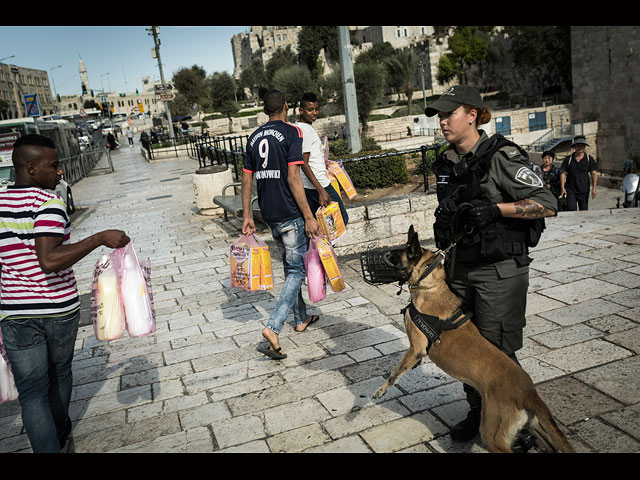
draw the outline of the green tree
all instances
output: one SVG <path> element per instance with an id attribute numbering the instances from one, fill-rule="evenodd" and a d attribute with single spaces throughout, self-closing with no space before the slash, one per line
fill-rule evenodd
<path id="1" fill-rule="evenodd" d="M 184 100 L 190 107 L 194 104 L 198 105 L 202 108 L 210 108 L 211 102 L 209 92 L 207 75 L 204 69 L 196 64 L 189 68 L 182 68 L 173 75 L 172 82 L 175 88 L 184 98 Z"/>
<path id="2" fill-rule="evenodd" d="M 249 89 L 253 98 L 261 98 L 267 89 L 267 78 L 265 69 L 261 59 L 253 59 L 251 63 L 241 71 L 239 82 L 240 87 Z"/>
<path id="3" fill-rule="evenodd" d="M 299 62 L 307 67 L 311 73 L 312 77 L 316 79 L 322 74 L 323 66 L 319 59 L 320 52 L 323 48 L 328 59 L 337 61 L 339 57 L 339 52 L 337 26 L 303 26 L 298 34 L 298 54 Z"/>
<path id="4" fill-rule="evenodd" d="M 355 61 L 356 64 L 361 63 L 372 63 L 383 64 L 386 60 L 394 55 L 397 52 L 389 42 L 375 43 L 371 48 L 358 55 Z"/>
<path id="5" fill-rule="evenodd" d="M 288 44 L 285 48 L 279 47 L 273 54 L 269 60 L 265 65 L 266 79 L 269 86 L 272 86 L 272 81 L 275 74 L 279 69 L 298 64 L 297 57 Z"/>
<path id="6" fill-rule="evenodd" d="M 559 85 L 565 87 L 568 91 L 572 91 L 571 60 L 570 26 L 509 26 L 504 29 L 511 39 L 511 45 L 509 52 L 514 60 L 514 65 L 518 68 L 530 71 L 535 69 L 540 78 L 542 83 L 548 87 L 552 85 Z"/>
<path id="7" fill-rule="evenodd" d="M 359 119 L 362 125 L 362 137 L 366 136 L 368 129 L 368 119 L 372 110 L 374 109 L 383 95 L 385 86 L 385 72 L 375 64 L 369 64 L 365 63 L 354 65 L 354 75 Z"/>
<path id="8" fill-rule="evenodd" d="M 449 36 L 448 43 L 449 51 L 440 58 L 438 65 L 437 81 L 442 85 L 455 79 L 461 84 L 466 84 L 468 73 L 471 67 L 484 59 L 486 55 L 488 43 L 485 37 L 487 30 L 480 27 L 474 27 L 464 26 L 454 28 L 453 33 Z"/>
<path id="9" fill-rule="evenodd" d="M 231 75 L 226 72 L 215 72 L 210 78 L 210 91 L 212 107 L 217 111 L 228 116 L 229 124 L 229 130 L 232 131 L 233 122 L 231 115 L 239 111 L 239 106 L 236 100 L 235 94 L 236 90 L 235 80 Z"/>
<path id="10" fill-rule="evenodd" d="M 415 87 L 414 82 L 420 62 L 420 58 L 412 48 L 406 48 L 396 52 L 393 56 L 387 59 L 386 63 L 389 73 L 390 86 L 398 91 L 403 91 L 407 97 L 408 107 L 408 115 L 412 115 L 412 98 Z"/>
<path id="11" fill-rule="evenodd" d="M 311 74 L 307 68 L 297 65 L 293 65 L 278 70 L 275 74 L 272 81 L 272 86 L 283 93 L 287 102 L 291 106 L 296 105 L 303 93 L 312 90 L 316 90 Z"/>

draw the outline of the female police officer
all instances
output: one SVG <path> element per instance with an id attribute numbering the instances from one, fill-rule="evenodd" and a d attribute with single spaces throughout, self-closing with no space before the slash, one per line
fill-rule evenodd
<path id="1" fill-rule="evenodd" d="M 528 248 L 535 245 L 544 226 L 544 217 L 556 215 L 557 200 L 530 168 L 526 153 L 520 147 L 498 135 L 490 137 L 477 127 L 491 121 L 491 113 L 483 104 L 480 94 L 471 86 L 459 85 L 447 89 L 424 113 L 430 117 L 437 114 L 442 132 L 449 145 L 437 158 L 433 167 L 437 178 L 438 206 L 434 228 L 436 247 L 445 249 L 455 241 L 455 247 L 450 251 L 448 267 L 451 288 L 463 299 L 463 308 L 473 313 L 472 320 L 484 337 L 517 362 L 515 352 L 522 347 L 522 342 L 529 274 Z M 451 436 L 454 441 L 469 441 L 479 432 L 481 397 L 471 386 L 464 384 L 470 409 L 467 418 L 452 428 Z"/>

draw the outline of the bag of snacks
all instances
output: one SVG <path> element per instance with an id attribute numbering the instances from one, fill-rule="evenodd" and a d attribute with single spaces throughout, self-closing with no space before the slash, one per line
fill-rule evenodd
<path id="1" fill-rule="evenodd" d="M 317 250 L 327 278 L 334 292 L 338 292 L 345 289 L 345 284 L 339 269 L 337 262 L 337 258 L 331 244 L 325 236 L 318 236 L 316 239 Z"/>
<path id="2" fill-rule="evenodd" d="M 332 202 L 325 207 L 321 207 L 317 210 L 316 215 L 322 235 L 323 233 L 333 245 L 345 233 L 346 229 L 340 208 L 338 202 Z"/>
<path id="3" fill-rule="evenodd" d="M 261 290 L 269 290 L 273 288 L 273 281 L 271 265 L 270 253 L 268 245 L 258 237 L 253 234 L 251 235 L 243 235 L 230 245 L 230 285 L 239 288 L 250 291 Z"/>

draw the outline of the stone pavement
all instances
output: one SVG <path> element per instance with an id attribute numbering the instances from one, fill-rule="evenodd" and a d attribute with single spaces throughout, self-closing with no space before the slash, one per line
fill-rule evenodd
<path id="1" fill-rule="evenodd" d="M 289 357 L 282 361 L 271 361 L 256 351 L 261 331 L 277 299 L 283 276 L 282 266 L 274 260 L 274 291 L 250 293 L 229 287 L 229 246 L 239 235 L 240 222 L 200 215 L 196 209 L 191 176 L 198 164 L 194 159 L 175 159 L 151 164 L 125 146 L 113 156 L 115 173 L 87 177 L 72 187 L 77 205 L 88 208 L 71 225 L 73 242 L 105 228 L 121 228 L 129 234 L 140 257 L 151 259 L 157 332 L 146 337 L 97 342 L 87 314 L 94 263 L 106 249 L 96 250 L 74 267 L 84 303 L 83 322 L 76 345 L 71 413 L 74 428 L 68 452 L 485 452 L 481 439 L 465 444 L 451 443 L 448 431 L 467 413 L 461 385 L 427 360 L 404 376 L 383 398 L 374 402 L 370 398 L 402 356 L 408 345 L 399 311 L 409 301 L 406 290 L 399 297 L 395 286 L 374 287 L 363 283 L 357 257 L 338 259 L 348 288 L 310 306 L 310 313 L 318 313 L 322 319 L 303 333 L 296 333 L 288 322 L 281 333 L 281 343 Z M 606 210 L 565 213 L 549 220 L 541 243 L 533 252 L 525 344 L 518 357 L 578 452 L 640 452 L 640 253 L 640 215 L 637 210 Z M 31 449 L 22 425 L 18 401 L 0 405 L 0 452 L 27 452 Z M 268 231 L 262 230 L 260 235 L 273 247 Z M 602 192 L 598 201 L 610 202 Z"/>

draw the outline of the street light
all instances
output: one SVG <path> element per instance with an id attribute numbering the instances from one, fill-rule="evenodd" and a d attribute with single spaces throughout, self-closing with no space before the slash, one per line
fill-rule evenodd
<path id="1" fill-rule="evenodd" d="M 56 108 L 58 113 L 60 113 L 59 103 L 57 99 L 57 93 L 55 85 L 55 82 L 52 71 L 56 69 L 62 67 L 62 65 L 59 65 L 51 68 L 50 69 L 50 73 L 53 84 L 54 90 L 54 94 L 56 98 Z"/>
<path id="2" fill-rule="evenodd" d="M 5 57 L 1 59 L 0 58 L 0 62 L 4 62 L 3 61 L 8 59 L 13 58 L 16 56 L 14 55 L 10 55 L 12 56 Z"/>
<path id="3" fill-rule="evenodd" d="M 100 77 L 101 85 L 102 89 L 102 93 L 104 93 L 104 89 L 102 79 L 103 76 L 110 75 L 110 72 L 106 72 L 108 73 L 101 74 Z"/>

